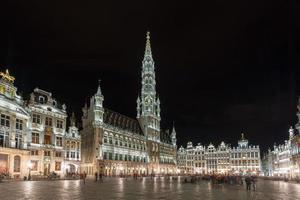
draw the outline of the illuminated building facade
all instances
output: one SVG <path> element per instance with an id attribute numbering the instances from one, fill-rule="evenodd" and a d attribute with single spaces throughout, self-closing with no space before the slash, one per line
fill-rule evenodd
<path id="1" fill-rule="evenodd" d="M 248 173 L 252 173 L 259 174 L 261 171 L 261 164 L 260 149 L 258 145 L 249 145 L 249 141 L 245 138 L 243 133 L 241 138 L 238 142 L 238 146 L 237 147 L 233 147 L 230 151 L 230 163 L 231 171 L 235 173 L 241 173 L 243 174 Z"/>
<path id="2" fill-rule="evenodd" d="M 300 137 L 299 133 L 300 129 L 300 97 L 298 101 L 297 112 L 298 122 L 295 126 L 299 134 L 295 134 L 293 127 L 290 127 L 289 132 L 289 136 L 288 140 L 285 140 L 284 144 L 278 145 L 274 145 L 273 150 L 269 149 L 268 153 L 264 157 L 264 161 L 265 165 L 264 174 L 266 176 L 273 176 L 289 178 L 293 178 L 300 177 Z"/>
<path id="3" fill-rule="evenodd" d="M 0 175 L 8 176 L 14 178 L 21 178 L 28 174 L 28 169 L 27 165 L 29 157 L 29 152 L 27 149 L 27 139 L 29 126 L 30 116 L 29 112 L 23 106 L 24 102 L 21 96 L 17 95 L 17 89 L 14 85 L 15 78 L 11 76 L 7 69 L 6 72 L 0 72 L 0 118 L 1 116 L 0 123 Z"/>
<path id="4" fill-rule="evenodd" d="M 66 121 L 67 115 L 66 110 L 66 106 L 60 104 L 53 98 L 51 93 L 37 88 L 32 92 L 28 101 L 23 101 L 22 97 L 17 94 L 17 89 L 14 85 L 15 78 L 11 76 L 7 69 L 6 72 L 0 72 L 0 111 L 1 115 L 0 132 L 0 174 L 5 175 L 11 178 L 21 178 L 31 176 L 45 177 L 54 172 L 62 177 L 69 170 L 73 170 L 78 171 L 80 163 L 80 137 L 78 130 L 75 126 L 75 120 L 71 121 L 71 126 L 66 134 Z"/>
<path id="5" fill-rule="evenodd" d="M 177 153 L 177 172 L 181 174 L 182 174 L 186 173 L 187 169 L 187 156 L 186 149 L 181 146 L 178 150 Z"/>
<path id="6" fill-rule="evenodd" d="M 265 165 L 266 169 L 264 171 L 266 176 L 274 176 L 290 178 L 292 177 L 292 147 L 291 143 L 294 137 L 294 129 L 290 126 L 289 133 L 289 139 L 284 141 L 286 142 L 283 144 L 278 145 L 274 145 L 272 152 L 269 148 L 268 154 L 264 156 L 264 160 L 267 164 Z"/>
<path id="7" fill-rule="evenodd" d="M 29 126 L 28 141 L 28 150 L 30 150 L 31 174 L 34 175 L 49 175 L 52 171 L 62 176 L 64 172 L 63 166 L 64 158 L 64 149 L 63 142 L 66 130 L 66 120 L 67 116 L 66 111 L 66 107 L 64 104 L 62 105 L 53 98 L 51 93 L 40 89 L 36 87 L 31 94 L 30 99 L 27 106 L 30 113 L 31 114 Z"/>
<path id="8" fill-rule="evenodd" d="M 188 142 L 187 148 L 180 147 L 178 151 L 178 165 L 180 173 L 208 174 L 216 173 L 221 174 L 231 173 L 232 174 L 245 174 L 249 173 L 258 174 L 260 171 L 261 166 L 260 155 L 260 151 L 258 146 L 252 146 L 248 145 L 248 140 L 246 140 L 242 133 L 242 138 L 238 142 L 238 147 L 231 147 L 223 142 L 217 147 L 212 144 L 210 144 L 206 147 L 200 144 L 195 147 L 193 147 L 191 142 Z"/>
<path id="9" fill-rule="evenodd" d="M 194 149 L 194 172 L 198 174 L 202 173 L 206 173 L 206 168 L 205 151 L 205 147 L 199 143 L 198 143 L 196 147 Z"/>
<path id="10" fill-rule="evenodd" d="M 142 86 L 141 93 L 137 99 L 137 119 L 133 119 L 103 107 L 104 97 L 100 87 L 100 83 L 96 93 L 90 100 L 89 107 L 86 103 L 83 109 L 82 123 L 83 129 L 81 133 L 82 143 L 82 159 L 81 170 L 86 172 L 88 175 L 92 175 L 96 172 L 104 173 L 106 175 L 139 174 L 149 175 L 152 174 L 171 174 L 176 173 L 176 154 L 177 150 L 176 143 L 176 133 L 174 127 L 171 134 L 161 130 L 160 123 L 160 101 L 156 93 L 156 85 L 154 63 L 151 50 L 149 32 L 147 36 L 144 58 L 142 62 Z"/>
<path id="11" fill-rule="evenodd" d="M 297 113 L 298 121 L 296 125 L 295 124 L 296 131 L 297 129 L 298 134 L 292 134 L 294 135 L 292 139 L 291 140 L 291 144 L 292 168 L 292 176 L 293 178 L 298 177 L 299 179 L 300 175 L 300 137 L 299 132 L 300 134 L 300 96 L 298 99 Z"/>
<path id="12" fill-rule="evenodd" d="M 80 173 L 81 150 L 81 137 L 79 133 L 79 131 L 76 125 L 76 120 L 75 115 L 73 112 L 70 121 L 70 126 L 68 130 L 64 136 L 64 151 L 65 149 L 64 156 L 65 160 L 64 161 L 64 166 L 66 174 L 71 175 L 75 173 Z"/>

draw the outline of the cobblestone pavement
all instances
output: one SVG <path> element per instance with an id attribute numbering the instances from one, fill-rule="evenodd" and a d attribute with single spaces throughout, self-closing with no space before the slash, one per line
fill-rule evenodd
<path id="1" fill-rule="evenodd" d="M 241 200 L 267 200 L 271 199 L 276 200 L 293 200 L 300 199 L 300 184 L 272 181 L 259 180 L 257 184 L 257 191 L 246 191 L 243 186 L 222 184 L 218 185 L 213 185 L 206 181 L 202 181 L 196 184 L 184 183 L 174 180 L 167 180 L 164 178 L 156 178 L 152 180 L 149 178 L 144 178 L 141 180 L 134 180 L 131 178 L 126 179 L 120 178 L 106 178 L 103 183 L 91 180 L 87 180 L 86 184 L 78 180 L 56 181 L 30 181 L 8 182 L 0 183 L 0 200 L 12 200 L 25 199 L 36 200 L 85 199 L 101 199 L 105 200 L 116 199 L 140 200 L 147 199 L 170 199 L 174 200 L 179 199 L 201 199 L 209 200 L 213 199 L 232 200 L 236 199 Z"/>

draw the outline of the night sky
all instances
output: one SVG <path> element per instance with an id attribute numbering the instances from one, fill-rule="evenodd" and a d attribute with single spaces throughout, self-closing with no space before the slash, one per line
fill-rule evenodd
<path id="1" fill-rule="evenodd" d="M 57 100 L 67 104 L 68 112 L 75 111 L 78 118 L 82 115 L 81 109 L 86 99 L 90 98 L 96 91 L 99 77 L 106 107 L 134 118 L 136 114 L 136 99 L 141 87 L 141 66 L 145 45 L 145 36 L 148 29 L 151 33 L 152 52 L 155 62 L 157 82 L 157 91 L 161 99 L 162 127 L 166 129 L 175 121 L 179 145 L 186 145 L 187 141 L 219 144 L 222 140 L 235 146 L 242 131 L 252 144 L 259 144 L 264 151 L 275 143 L 283 143 L 288 137 L 288 128 L 297 122 L 296 111 L 297 99 L 300 94 L 299 43 L 300 31 L 299 4 L 294 0 L 288 1 L 236 0 L 197 1 L 197 4 L 186 1 L 96 1 L 88 3 L 81 3 L 62 1 L 12 1 L 0 5 L 1 36 L 0 41 L 0 67 L 2 71 L 8 67 L 16 79 L 16 85 L 20 93 L 26 98 L 35 86 L 50 91 Z"/>

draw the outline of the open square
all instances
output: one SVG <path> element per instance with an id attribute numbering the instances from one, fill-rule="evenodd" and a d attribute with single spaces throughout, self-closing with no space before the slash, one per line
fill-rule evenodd
<path id="1" fill-rule="evenodd" d="M 68 181 L 36 181 L 14 182 L 6 182 L 0 184 L 1 200 L 14 200 L 18 199 L 23 200 L 35 199 L 40 200 L 59 200 L 63 199 L 65 200 L 72 199 L 77 200 L 92 199 L 109 200 L 113 199 L 120 200 L 126 199 L 135 200 L 154 200 L 161 199 L 178 200 L 182 199 L 197 200 L 212 200 L 216 199 L 237 200 L 293 200 L 300 199 L 300 184 L 277 181 L 257 180 L 257 191 L 247 191 L 245 186 L 224 184 L 213 184 L 209 181 L 202 180 L 196 183 L 183 183 L 182 177 L 177 180 L 170 179 L 165 177 L 157 177 L 155 178 L 144 178 L 136 180 L 129 178 L 105 178 L 103 182 L 96 182 L 92 179 L 88 179 L 85 184 L 80 180 Z"/>

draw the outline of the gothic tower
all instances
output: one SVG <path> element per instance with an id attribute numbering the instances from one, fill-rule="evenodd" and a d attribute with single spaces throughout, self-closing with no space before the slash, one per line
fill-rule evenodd
<path id="1" fill-rule="evenodd" d="M 155 74 L 154 61 L 152 56 L 150 40 L 150 34 L 151 33 L 147 32 L 146 41 L 146 45 L 145 49 L 144 58 L 142 62 L 142 82 L 141 95 L 137 99 L 137 117 L 145 134 L 149 140 L 151 140 L 159 142 L 160 140 L 160 101 L 156 93 L 156 85 Z"/>

